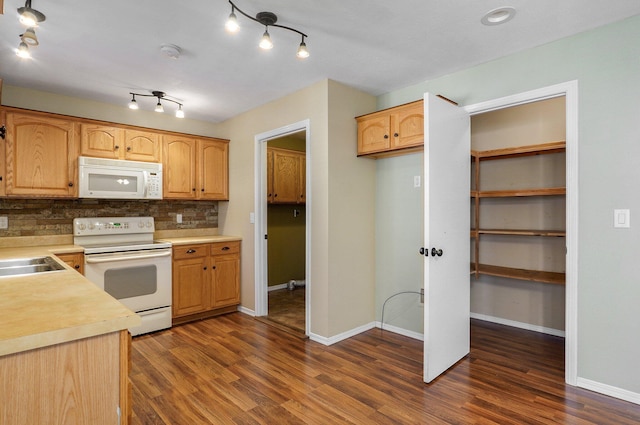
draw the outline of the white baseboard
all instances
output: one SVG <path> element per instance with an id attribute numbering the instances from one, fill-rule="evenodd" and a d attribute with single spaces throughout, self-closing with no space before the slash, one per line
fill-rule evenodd
<path id="1" fill-rule="evenodd" d="M 241 304 L 239 307 L 238 305 L 238 311 L 248 315 L 254 317 L 256 316 L 255 311 L 242 306 Z"/>
<path id="2" fill-rule="evenodd" d="M 633 403 L 640 404 L 640 394 L 594 381 L 588 379 L 577 377 L 577 386 L 586 389 Z"/>
<path id="3" fill-rule="evenodd" d="M 565 337 L 565 331 L 526 323 L 522 322 L 515 321 L 502 318 L 491 316 L 475 313 L 470 313 L 471 318 L 485 321 L 504 325 L 537 332 L 551 335 L 561 337 Z"/>
<path id="4" fill-rule="evenodd" d="M 398 334 L 412 338 L 417 340 L 424 341 L 424 334 L 413 331 L 408 330 L 391 325 L 385 323 L 384 326 L 381 326 L 381 322 L 376 322 L 376 327 L 384 329 L 385 331 L 389 331 Z"/>
<path id="5" fill-rule="evenodd" d="M 331 337 L 324 337 L 316 334 L 310 333 L 308 335 L 311 340 L 322 344 L 328 346 L 349 338 L 361 333 L 367 331 L 376 327 L 375 322 L 371 322 L 371 323 L 364 325 Z"/>

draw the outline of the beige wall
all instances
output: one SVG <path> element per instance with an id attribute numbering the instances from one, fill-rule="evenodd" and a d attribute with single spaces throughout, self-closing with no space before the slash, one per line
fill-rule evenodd
<path id="1" fill-rule="evenodd" d="M 254 157 L 256 135 L 308 119 L 310 123 L 310 148 L 307 153 L 307 163 L 311 171 L 311 179 L 307 183 L 307 193 L 311 200 L 311 207 L 306 207 L 311 220 L 311 264 L 309 275 L 311 333 L 327 338 L 373 321 L 374 278 L 373 273 L 374 256 L 364 254 L 373 248 L 373 209 L 375 169 L 369 162 L 356 159 L 356 125 L 354 117 L 374 110 L 376 98 L 332 81 L 324 80 L 302 90 L 238 116 L 223 123 L 230 140 L 230 202 L 220 204 L 219 223 L 221 233 L 241 236 L 243 240 L 242 250 L 241 290 L 242 306 L 250 310 L 255 310 L 254 225 L 249 222 L 249 215 L 257 209 L 254 203 L 255 168 Z"/>

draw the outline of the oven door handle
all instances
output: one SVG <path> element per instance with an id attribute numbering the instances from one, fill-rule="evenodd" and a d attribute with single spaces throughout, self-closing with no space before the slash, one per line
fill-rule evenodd
<path id="1" fill-rule="evenodd" d="M 117 261 L 124 261 L 131 260 L 146 259 L 162 257 L 171 256 L 171 251 L 166 251 L 166 252 L 151 254 L 122 255 L 118 256 L 110 256 L 97 258 L 93 258 L 89 256 L 84 257 L 87 264 L 101 263 Z"/>

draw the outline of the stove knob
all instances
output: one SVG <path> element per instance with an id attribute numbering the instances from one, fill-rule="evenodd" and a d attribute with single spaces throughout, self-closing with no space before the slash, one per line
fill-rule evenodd
<path id="1" fill-rule="evenodd" d="M 138 223 L 138 227 L 141 228 L 145 227 L 144 226 L 144 222 L 143 221 L 139 221 Z"/>
<path id="2" fill-rule="evenodd" d="M 95 227 L 96 226 L 92 223 L 90 223 L 88 227 L 89 227 L 90 230 L 93 230 Z"/>
<path id="3" fill-rule="evenodd" d="M 79 227 L 80 230 L 84 230 L 86 229 L 86 225 L 84 223 L 80 223 L 78 227 Z"/>
<path id="4" fill-rule="evenodd" d="M 152 227 L 152 223 L 151 221 L 147 221 L 146 224 L 147 227 L 150 228 Z"/>

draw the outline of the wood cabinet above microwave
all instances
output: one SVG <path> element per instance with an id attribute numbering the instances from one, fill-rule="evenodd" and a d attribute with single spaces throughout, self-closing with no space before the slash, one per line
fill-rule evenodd
<path id="1" fill-rule="evenodd" d="M 83 123 L 81 126 L 81 140 L 80 155 L 85 156 L 99 157 L 110 159 L 121 159 L 150 162 L 161 162 L 161 139 L 160 134 L 152 132 L 97 124 L 88 124 Z"/>

